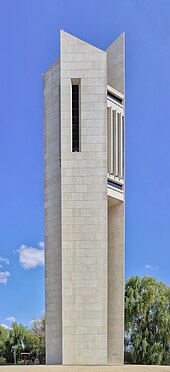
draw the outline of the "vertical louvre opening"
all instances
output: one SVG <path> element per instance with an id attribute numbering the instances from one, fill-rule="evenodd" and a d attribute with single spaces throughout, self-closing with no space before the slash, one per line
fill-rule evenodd
<path id="1" fill-rule="evenodd" d="M 121 143 L 121 115 L 122 114 L 118 113 L 118 176 L 121 177 L 121 150 L 122 152 Z"/>
<path id="2" fill-rule="evenodd" d="M 124 116 L 122 116 L 122 176 L 124 179 Z"/>
<path id="3" fill-rule="evenodd" d="M 114 154 L 115 158 L 115 162 L 114 175 L 117 176 L 118 176 L 118 159 L 119 159 L 118 157 L 119 153 L 118 155 L 119 149 L 118 137 L 119 123 L 119 115 L 115 109 L 115 149 Z"/>
<path id="4" fill-rule="evenodd" d="M 108 174 L 114 177 L 115 178 L 119 178 L 121 181 L 124 177 L 124 117 L 123 110 L 113 106 L 109 106 L 108 108 L 107 106 L 107 154 L 108 158 L 107 160 Z"/>
<path id="5" fill-rule="evenodd" d="M 61 166 L 61 87 L 59 84 L 59 91 L 58 89 L 59 99 L 59 139 L 58 137 L 59 145 L 59 158 L 60 168 Z"/>
<path id="6" fill-rule="evenodd" d="M 79 118 L 80 120 L 79 105 L 79 84 L 72 84 L 72 152 L 79 152 L 80 150 L 80 138 L 79 140 L 80 135 L 80 131 Z"/>
<path id="7" fill-rule="evenodd" d="M 107 170 L 109 174 L 110 172 L 110 127 L 109 129 L 110 123 L 110 116 L 109 118 L 110 111 L 108 107 L 107 110 Z"/>
<path id="8" fill-rule="evenodd" d="M 113 127 L 112 132 L 112 146 L 113 150 L 112 151 L 112 155 L 113 159 L 112 160 L 113 164 L 113 168 L 112 173 L 114 176 L 115 166 L 115 112 L 113 109 L 112 114 L 112 129 Z"/>

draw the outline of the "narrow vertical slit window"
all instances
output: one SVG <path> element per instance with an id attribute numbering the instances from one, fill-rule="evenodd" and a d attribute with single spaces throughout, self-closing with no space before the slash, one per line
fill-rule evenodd
<path id="1" fill-rule="evenodd" d="M 58 99 L 59 107 L 58 105 L 59 115 L 59 135 L 58 139 L 59 149 L 59 163 L 61 168 L 61 86 L 59 85 L 58 93 L 59 101 Z"/>
<path id="2" fill-rule="evenodd" d="M 116 114 L 119 116 L 117 116 L 118 128 L 118 150 L 117 154 L 118 158 L 118 177 L 120 177 L 120 161 L 121 159 L 120 154 L 121 148 L 120 133 L 120 128 L 121 130 L 120 125 L 120 113 Z"/>
<path id="3" fill-rule="evenodd" d="M 114 176 L 115 164 L 115 112 L 113 109 L 112 114 L 112 129 L 113 127 L 112 132 L 112 150 L 113 148 L 112 152 L 113 160 L 112 158 L 113 164 L 113 169 L 112 173 Z"/>
<path id="4" fill-rule="evenodd" d="M 124 116 L 122 116 L 122 178 L 124 178 Z"/>
<path id="5" fill-rule="evenodd" d="M 123 138 L 123 130 L 122 126 L 123 126 L 122 114 L 120 112 L 119 114 L 119 123 L 118 138 L 119 148 L 118 152 L 119 156 L 119 168 L 118 175 L 119 173 L 119 178 L 120 178 L 124 177 L 122 175 L 122 154 Z"/>
<path id="6" fill-rule="evenodd" d="M 118 114 L 119 115 L 115 109 L 115 127 L 114 136 L 115 134 L 114 143 L 114 175 L 117 176 L 118 176 L 118 128 L 119 118 Z"/>
<path id="7" fill-rule="evenodd" d="M 107 106 L 107 171 L 110 175 L 110 127 L 109 129 L 110 121 L 109 115 L 110 113 L 109 108 Z"/>
<path id="8" fill-rule="evenodd" d="M 80 120 L 79 103 L 79 98 L 80 94 L 79 90 L 80 86 L 79 84 L 72 84 L 72 152 L 79 152 L 80 150 Z"/>

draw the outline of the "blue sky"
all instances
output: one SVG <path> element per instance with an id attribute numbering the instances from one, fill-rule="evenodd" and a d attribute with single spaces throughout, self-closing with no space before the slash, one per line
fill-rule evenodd
<path id="1" fill-rule="evenodd" d="M 26 324 L 34 317 L 40 317 L 44 307 L 43 229 L 43 93 L 42 74 L 59 56 L 59 29 L 62 29 L 102 49 L 106 48 L 124 30 L 126 34 L 126 277 L 133 275 L 153 275 L 158 279 L 170 284 L 170 165 L 170 93 L 170 4 L 169 0 L 42 0 L 0 0 L 0 42 L 1 48 L 0 71 L 0 100 L 1 104 L 0 117 L 0 167 L 1 171 L 0 214 L 0 323 L 10 326 L 13 319 Z"/>

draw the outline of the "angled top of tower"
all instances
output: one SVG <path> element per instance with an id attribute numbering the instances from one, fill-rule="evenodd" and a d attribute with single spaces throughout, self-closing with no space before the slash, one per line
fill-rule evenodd
<path id="1" fill-rule="evenodd" d="M 60 45 L 69 46 L 75 46 L 80 47 L 78 46 L 84 47 L 82 46 L 87 47 L 87 54 L 89 50 L 90 53 L 92 49 L 97 53 L 103 53 L 104 51 L 102 49 L 98 48 L 87 42 L 81 39 L 76 37 L 73 35 L 62 30 L 60 30 Z"/>
<path id="2" fill-rule="evenodd" d="M 125 46 L 125 34 L 123 33 L 106 49 L 107 57 L 107 81 L 108 85 L 109 85 L 121 93 L 124 94 L 125 88 L 125 50 L 124 52 Z"/>

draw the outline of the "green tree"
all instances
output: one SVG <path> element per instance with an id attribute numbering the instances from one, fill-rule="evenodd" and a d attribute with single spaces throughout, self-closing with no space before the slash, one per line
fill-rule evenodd
<path id="1" fill-rule="evenodd" d="M 39 340 L 37 336 L 31 331 L 33 330 L 27 329 L 26 330 L 24 341 L 24 352 L 29 352 L 30 354 L 30 358 L 33 364 L 38 358 L 39 344 Z"/>
<path id="2" fill-rule="evenodd" d="M 32 332 L 35 338 L 37 338 L 38 342 L 37 343 L 37 357 L 40 364 L 44 364 L 45 362 L 45 315 L 43 314 L 41 318 L 42 319 L 35 319 L 33 323 L 32 330 Z"/>
<path id="3" fill-rule="evenodd" d="M 146 275 L 144 278 L 137 277 L 132 277 L 126 282 L 125 297 L 125 362 L 135 364 L 170 364 L 170 288 L 161 282 L 157 282 L 155 278 Z"/>
<path id="4" fill-rule="evenodd" d="M 11 328 L 8 333 L 8 336 L 6 340 L 5 347 L 5 357 L 7 361 L 7 363 L 13 363 L 14 361 L 14 352 L 12 348 L 13 346 L 17 346 L 17 360 L 20 360 L 21 356 L 21 352 L 23 352 L 24 348 L 24 341 L 26 329 L 22 324 L 19 324 L 18 326 L 17 322 L 14 322 L 11 327 Z"/>
<path id="5" fill-rule="evenodd" d="M 16 357 L 17 355 L 17 363 L 21 363 L 21 352 L 29 352 L 31 361 L 33 363 L 41 364 L 45 363 L 45 316 L 43 315 L 40 320 L 34 319 L 31 329 L 24 326 L 15 322 L 12 324 L 11 329 L 6 329 L 0 325 L 0 364 L 9 363 L 14 363 L 14 353 L 13 346 L 17 346 Z"/>
<path id="6" fill-rule="evenodd" d="M 6 359 L 5 360 L 6 352 L 6 343 L 8 338 L 9 330 L 5 329 L 4 327 L 0 326 L 0 364 L 5 363 Z"/>

